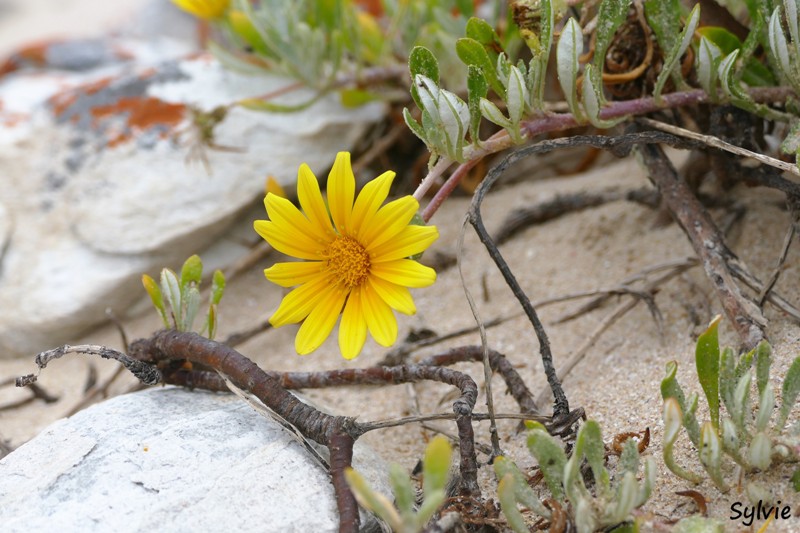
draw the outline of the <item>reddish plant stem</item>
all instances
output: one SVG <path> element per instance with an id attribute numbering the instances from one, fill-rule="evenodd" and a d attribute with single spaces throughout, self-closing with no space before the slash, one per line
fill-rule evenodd
<path id="1" fill-rule="evenodd" d="M 620 118 L 629 115 L 635 116 L 654 112 L 663 109 L 682 107 L 690 105 L 706 103 L 710 101 L 705 92 L 699 89 L 677 92 L 662 95 L 660 103 L 652 97 L 613 102 L 600 111 L 600 118 L 604 120 Z M 427 223 L 444 201 L 452 192 L 466 173 L 487 155 L 509 148 L 514 144 L 509 136 L 505 134 L 494 137 L 484 143 L 481 147 L 466 154 L 467 161 L 457 167 L 423 210 L 422 217 Z M 521 122 L 521 132 L 529 139 L 544 133 L 567 130 L 584 124 L 578 122 L 571 113 L 561 113 L 541 116 Z M 755 102 L 763 103 L 772 102 L 783 102 L 796 93 L 788 87 L 751 88 L 748 92 Z"/>

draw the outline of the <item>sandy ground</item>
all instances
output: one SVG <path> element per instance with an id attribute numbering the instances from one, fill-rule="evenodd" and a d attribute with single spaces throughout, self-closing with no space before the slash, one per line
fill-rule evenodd
<path id="1" fill-rule="evenodd" d="M 694 488 L 708 497 L 710 511 L 732 531 L 748 529 L 728 519 L 731 503 L 747 499 L 735 489 L 723 496 L 707 482 L 695 488 L 669 473 L 660 461 L 662 430 L 659 384 L 667 361 L 679 361 L 679 378 L 685 389 L 700 391 L 692 375 L 694 340 L 721 307 L 701 270 L 697 267 L 665 284 L 655 298 L 666 325 L 661 336 L 645 305 L 640 304 L 607 330 L 563 382 L 572 407 L 581 407 L 602 425 L 606 439 L 619 432 L 652 430 L 650 451 L 657 459 L 660 477 L 653 497 L 641 511 L 662 522 L 695 513 L 694 504 L 674 492 Z M 617 201 L 526 230 L 500 248 L 531 301 L 612 286 L 644 268 L 693 254 L 687 240 L 675 224 L 661 224 L 658 212 L 635 204 Z M 16 447 L 77 406 L 92 365 L 103 381 L 117 368 L 113 363 L 74 358 L 59 361 L 41 375 L 40 385 L 61 399 L 52 405 L 36 401 L 14 409 L 0 411 L 0 439 Z M 540 202 L 561 193 L 610 187 L 631 188 L 647 184 L 632 158 L 577 176 L 533 179 L 494 191 L 484 204 L 484 216 L 490 232 L 498 227 L 510 210 Z M 325 391 L 309 391 L 307 395 L 339 414 L 358 415 L 361 420 L 376 420 L 413 414 L 415 397 L 424 413 L 448 411 L 453 392 L 444 385 L 422 384 L 381 388 L 357 387 Z M 731 234 L 731 246 L 757 276 L 764 279 L 776 260 L 788 220 L 780 195 L 761 189 L 736 191 L 748 211 Z M 311 356 L 297 357 L 292 349 L 296 326 L 266 332 L 238 348 L 267 370 L 313 370 L 371 366 L 380 360 L 386 351 L 369 340 L 363 354 L 351 363 L 340 358 L 334 337 Z M 221 305 L 220 338 L 248 328 L 266 319 L 279 303 L 282 291 L 265 280 L 260 270 L 281 259 L 276 253 L 231 282 Z M 456 268 L 441 271 L 434 287 L 414 292 L 419 314 L 400 318 L 400 338 L 423 326 L 442 334 L 474 324 Z M 475 235 L 468 232 L 463 252 L 466 283 L 476 298 L 483 320 L 519 312 L 519 307 Z M 524 318 L 516 318 L 488 331 L 489 344 L 509 357 L 536 395 L 546 389 L 534 331 Z M 566 323 L 554 324 L 555 318 L 579 304 L 567 303 L 539 308 L 551 342 L 557 366 L 562 365 L 624 298 L 617 298 L 603 307 Z M 388 460 L 413 468 L 431 432 L 414 425 L 371 433 L 363 437 Z M 765 308 L 776 361 L 772 375 L 777 389 L 793 357 L 800 354 L 800 328 L 775 308 Z M 468 198 L 453 198 L 434 217 L 442 237 L 431 249 L 453 254 Z M 776 289 L 791 302 L 800 303 L 800 250 L 794 245 Z M 499 422 L 503 449 L 525 469 L 533 464 L 513 421 Z M 17 20 L 42 21 L 36 14 L 47 12 L 53 21 L 37 23 L 36 28 L 66 29 L 58 25 L 72 15 L 54 15 L 47 7 L 54 3 L 43 0 L 14 4 L 26 14 Z M 98 27 L 119 19 L 122 3 L 103 8 L 106 2 L 63 2 L 95 17 Z M 160 327 L 154 311 L 124 322 L 129 338 L 145 336 Z M 109 325 L 75 341 L 122 347 L 117 330 Z M 0 362 L 0 381 L 33 371 L 32 358 Z M 414 353 L 413 360 L 459 345 L 480 343 L 475 333 Z M 517 412 L 498 377 L 493 381 L 498 412 Z M 788 487 L 791 468 L 780 468 L 761 482 L 772 487 Z M 20 29 L 8 21 L 6 1 L 0 14 L 0 51 L 11 45 L 6 28 Z M 26 398 L 28 393 L 6 386 L 0 387 L 0 407 Z M 800 510 L 800 498 L 786 490 L 774 494 L 795 511 Z M 800 518 L 771 525 L 769 531 L 800 531 Z M 723 322 L 720 335 L 724 346 L 737 343 L 730 324 Z M 700 464 L 683 443 L 683 464 L 699 472 Z M 112 387 L 111 394 L 122 393 L 135 383 L 126 375 Z M 482 384 L 482 368 L 474 364 L 458 365 Z M 488 444 L 488 424 L 476 424 L 476 439 Z M 489 467 L 480 471 L 486 489 L 493 484 Z M 454 424 L 442 423 L 436 426 L 455 433 Z M 481 396 L 476 410 L 486 410 Z"/>

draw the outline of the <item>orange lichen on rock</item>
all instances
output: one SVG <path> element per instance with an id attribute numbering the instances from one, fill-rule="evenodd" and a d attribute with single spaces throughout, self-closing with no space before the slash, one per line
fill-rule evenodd
<path id="1" fill-rule="evenodd" d="M 179 124 L 184 118 L 186 106 L 182 104 L 169 103 L 159 99 L 150 97 L 129 97 L 120 99 L 114 104 L 92 107 L 91 112 L 96 125 L 106 118 L 118 116 L 125 116 L 126 128 L 108 141 L 108 145 L 112 147 L 129 140 L 136 131 L 141 131 L 158 126 L 166 126 L 168 130 Z M 166 131 L 160 135 L 166 138 Z"/>

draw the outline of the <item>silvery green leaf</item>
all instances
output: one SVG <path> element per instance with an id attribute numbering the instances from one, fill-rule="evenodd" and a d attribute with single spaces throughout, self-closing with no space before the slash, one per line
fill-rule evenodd
<path id="1" fill-rule="evenodd" d="M 780 11 L 780 7 L 776 7 L 770 18 L 768 32 L 770 48 L 784 74 L 791 79 L 792 75 L 791 63 L 788 45 L 786 38 L 780 23 L 781 16 Z"/>
<path id="2" fill-rule="evenodd" d="M 724 418 L 721 423 L 723 449 L 729 453 L 738 453 L 739 448 L 741 447 L 740 442 L 735 424 L 728 418 Z"/>
<path id="3" fill-rule="evenodd" d="M 524 517 L 517 506 L 515 486 L 516 482 L 510 473 L 502 477 L 499 482 L 497 488 L 497 495 L 503 515 L 511 528 L 516 533 L 529 533 L 529 529 L 527 525 Z"/>
<path id="4" fill-rule="evenodd" d="M 212 277 L 211 302 L 214 305 L 218 305 L 223 297 L 226 284 L 226 280 L 223 272 L 216 269 Z"/>
<path id="5" fill-rule="evenodd" d="M 617 30 L 625 20 L 632 0 L 606 0 L 600 3 L 598 10 L 596 30 L 595 48 L 593 62 L 594 67 L 597 71 L 602 72 L 606 57 L 606 53 L 612 41 Z"/>
<path id="6" fill-rule="evenodd" d="M 429 145 L 426 134 L 424 129 L 412 116 L 410 112 L 407 108 L 403 108 L 403 116 L 406 124 L 413 133 L 421 140 L 427 145 Z"/>
<path id="7" fill-rule="evenodd" d="M 564 471 L 567 461 L 566 455 L 560 445 L 545 431 L 536 429 L 529 432 L 527 441 L 527 445 L 531 454 L 536 459 L 552 497 L 559 501 L 563 501 L 564 497 L 563 481 L 564 477 Z"/>
<path id="8" fill-rule="evenodd" d="M 790 413 L 800 392 L 800 358 L 796 358 L 792 363 L 783 382 L 782 389 L 782 400 L 779 419 L 777 426 L 778 430 L 782 431 Z"/>
<path id="9" fill-rule="evenodd" d="M 613 120 L 605 120 L 600 118 L 600 113 L 603 99 L 602 86 L 599 71 L 592 65 L 587 65 L 584 72 L 582 88 L 583 100 L 583 105 L 589 120 L 593 125 L 599 128 L 609 128 L 622 121 L 628 119 L 627 115 Z"/>
<path id="10" fill-rule="evenodd" d="M 408 522 L 408 518 L 414 515 L 415 493 L 408 474 L 403 467 L 396 463 L 392 463 L 389 467 L 389 479 L 395 499 L 395 504 L 399 510 L 402 518 L 404 522 Z"/>
<path id="11" fill-rule="evenodd" d="M 439 68 L 437 59 L 430 50 L 422 46 L 415 46 L 409 54 L 409 70 L 413 81 L 418 74 L 424 76 L 438 84 L 439 80 Z M 417 87 L 415 82 L 411 88 L 411 95 L 418 107 L 422 109 Z"/>
<path id="12" fill-rule="evenodd" d="M 673 455 L 673 448 L 679 434 L 681 428 L 683 416 L 679 405 L 677 399 L 670 397 L 665 400 L 663 410 L 664 430 L 663 445 L 662 452 L 665 465 L 676 475 L 691 482 L 698 483 L 703 480 L 700 476 L 689 471 L 677 464 Z"/>
<path id="13" fill-rule="evenodd" d="M 497 107 L 494 103 L 485 98 L 481 98 L 480 105 L 481 114 L 489 121 L 502 127 L 508 129 L 512 129 L 512 123 Z"/>
<path id="14" fill-rule="evenodd" d="M 667 80 L 676 66 L 689 45 L 699 22 L 700 16 L 700 5 L 699 3 L 694 6 L 691 12 L 679 40 L 668 53 L 661 71 L 658 76 L 654 90 L 654 96 L 658 102 L 661 97 L 661 93 Z"/>
<path id="15" fill-rule="evenodd" d="M 464 136 L 469 126 L 469 110 L 467 104 L 455 94 L 440 88 L 430 79 L 422 75 L 416 75 L 415 82 L 423 112 L 423 126 L 427 138 L 440 147 L 451 159 L 459 161 L 462 157 L 461 151 L 464 141 Z"/>
<path id="16" fill-rule="evenodd" d="M 680 34 L 681 24 L 681 9 L 680 0 L 645 0 L 644 5 L 645 15 L 648 23 L 655 33 L 657 41 L 662 50 L 670 50 L 675 46 Z"/>
<path id="17" fill-rule="evenodd" d="M 769 436 L 763 432 L 757 432 L 754 436 L 750 444 L 748 455 L 748 458 L 751 465 L 761 470 L 767 470 L 771 463 L 771 457 L 772 445 Z"/>
<path id="18" fill-rule="evenodd" d="M 741 377 L 734 392 L 733 412 L 731 413 L 732 419 L 742 433 L 747 434 L 746 425 L 746 419 L 749 412 L 749 398 L 751 379 L 751 375 L 749 372 Z"/>
<path id="19" fill-rule="evenodd" d="M 480 141 L 480 132 L 481 114 L 480 103 L 481 99 L 485 97 L 488 91 L 488 85 L 485 77 L 481 69 L 471 64 L 468 68 L 467 86 L 468 90 L 468 104 L 470 116 L 470 135 L 472 142 L 476 147 Z"/>
<path id="20" fill-rule="evenodd" d="M 769 421 L 775 406 L 775 396 L 771 385 L 768 382 L 760 394 L 759 411 L 755 423 L 756 431 L 759 432 L 766 430 Z"/>
<path id="21" fill-rule="evenodd" d="M 784 0 L 783 4 L 786 15 L 786 19 L 789 30 L 796 53 L 800 54 L 800 33 L 798 29 L 798 11 L 797 0 Z"/>
<path id="22" fill-rule="evenodd" d="M 717 431 L 710 422 L 705 422 L 702 427 L 701 438 L 701 446 L 699 451 L 699 455 L 701 462 L 704 466 L 713 482 L 721 492 L 727 492 L 729 488 L 722 475 L 721 468 L 721 462 L 722 454 L 721 443 Z"/>
<path id="23" fill-rule="evenodd" d="M 625 521 L 628 517 L 630 513 L 635 507 L 638 497 L 638 485 L 634 474 L 626 471 L 621 482 L 618 487 L 613 510 L 609 522 L 613 524 Z"/>
<path id="24" fill-rule="evenodd" d="M 578 464 L 584 456 L 592 471 L 599 491 L 601 495 L 608 491 L 610 487 L 610 483 L 609 474 L 604 465 L 605 459 L 605 452 L 600 425 L 595 420 L 587 420 L 579 430 L 573 452 L 573 457 L 577 457 Z"/>
<path id="25" fill-rule="evenodd" d="M 584 498 L 577 500 L 577 504 L 573 503 L 575 506 L 575 525 L 579 533 L 587 533 L 594 532 L 598 526 L 591 500 Z"/>
<path id="26" fill-rule="evenodd" d="M 634 439 L 630 438 L 625 441 L 622 452 L 620 456 L 618 467 L 618 472 L 631 472 L 635 474 L 638 472 L 639 464 L 639 456 L 637 443 Z"/>
<path id="27" fill-rule="evenodd" d="M 508 106 L 509 118 L 512 124 L 517 125 L 526 113 L 528 109 L 529 94 L 524 76 L 516 66 L 512 66 L 508 80 L 506 101 Z"/>
<path id="28" fill-rule="evenodd" d="M 648 457 L 645 461 L 644 478 L 635 506 L 637 508 L 641 506 L 649 499 L 657 479 L 657 468 L 655 460 L 651 457 Z"/>
<path id="29" fill-rule="evenodd" d="M 582 30 L 574 18 L 570 18 L 562 30 L 557 46 L 556 54 L 558 79 L 561 87 L 571 111 L 576 118 L 581 116 L 577 101 L 577 80 L 579 64 L 579 59 L 583 46 Z"/>
<path id="30" fill-rule="evenodd" d="M 757 506 L 759 502 L 768 502 L 773 500 L 773 496 L 770 490 L 755 482 L 750 482 L 746 484 L 745 489 L 748 499 L 753 506 Z"/>
<path id="31" fill-rule="evenodd" d="M 740 87 L 734 75 L 733 69 L 739 54 L 738 48 L 724 58 L 720 63 L 718 69 L 718 74 L 723 92 L 728 98 L 737 99 L 749 99 L 749 97 Z"/>
<path id="32" fill-rule="evenodd" d="M 734 353 L 731 348 L 727 347 L 721 351 L 720 358 L 720 364 L 719 385 L 720 395 L 729 413 L 732 412 L 733 406 L 734 391 L 736 386 L 737 381 L 735 375 L 735 370 Z"/>
<path id="33" fill-rule="evenodd" d="M 170 306 L 174 325 L 177 330 L 184 331 L 183 324 L 183 318 L 181 304 L 180 284 L 177 277 L 173 271 L 166 269 L 162 269 L 160 282 L 163 294 L 165 295 L 166 299 Z"/>
<path id="34" fill-rule="evenodd" d="M 700 435 L 700 427 L 695 414 L 697 410 L 699 401 L 699 395 L 694 391 L 689 397 L 687 403 L 687 408 L 684 414 L 683 423 L 690 437 L 690 439 L 693 443 L 697 442 L 699 445 Z"/>
<path id="35" fill-rule="evenodd" d="M 407 530 L 416 531 L 422 531 L 425 525 L 433 516 L 442 505 L 447 497 L 445 491 L 441 489 L 438 489 L 426 495 L 419 509 L 416 514 L 414 521 Z"/>
<path id="36" fill-rule="evenodd" d="M 503 87 L 507 87 L 510 74 L 511 64 L 504 53 L 499 53 L 497 60 L 497 67 L 496 69 L 498 78 L 503 86 Z"/>
<path id="37" fill-rule="evenodd" d="M 200 304 L 200 293 L 197 287 L 191 286 L 182 294 L 185 299 L 185 315 L 183 323 L 184 331 L 192 331 L 194 321 L 199 310 Z"/>
<path id="38" fill-rule="evenodd" d="M 698 49 L 697 66 L 698 81 L 705 92 L 714 99 L 716 96 L 717 70 L 719 58 L 722 54 L 718 46 L 703 36 L 700 41 Z"/>
<path id="39" fill-rule="evenodd" d="M 546 507 L 545 507 L 527 483 L 527 479 L 512 461 L 502 456 L 500 456 L 495 459 L 493 466 L 496 474 L 498 478 L 502 479 L 510 475 L 512 479 L 509 483 L 514 487 L 516 501 L 540 515 L 546 518 L 550 518 L 552 512 Z"/>

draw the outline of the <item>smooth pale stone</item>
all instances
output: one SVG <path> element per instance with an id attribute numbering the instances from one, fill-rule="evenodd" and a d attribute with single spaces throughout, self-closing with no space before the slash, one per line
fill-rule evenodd
<path id="1" fill-rule="evenodd" d="M 371 124 L 383 118 L 386 107 L 377 101 L 355 109 L 342 107 L 335 92 L 294 113 L 269 113 L 233 107 L 214 131 L 214 143 L 237 151 L 205 148 L 211 174 L 198 162 L 186 163 L 192 146 L 191 108 L 209 112 L 215 107 L 275 92 L 297 82 L 275 75 L 247 75 L 227 70 L 209 54 L 195 54 L 178 60 L 179 43 L 165 52 L 169 61 L 155 63 L 153 37 L 148 42 L 129 37 L 110 37 L 72 48 L 62 46 L 60 53 L 108 44 L 123 52 L 117 61 L 112 54 L 89 70 L 19 70 L 0 78 L 0 167 L 4 168 L 0 202 L 6 208 L 0 224 L 6 246 L 0 258 L 0 358 L 31 354 L 74 340 L 87 330 L 105 320 L 105 309 L 111 307 L 120 316 L 145 295 L 139 280 L 143 272 L 156 276 L 162 267 L 178 268 L 190 254 L 201 253 L 227 239 L 233 225 L 253 225 L 243 214 L 263 197 L 266 177 L 271 174 L 292 193 L 298 168 L 303 161 L 323 177 L 339 151 L 351 149 Z M 280 97 L 275 103 L 290 104 L 308 101 L 316 95 L 303 88 Z M 240 245 L 240 254 L 218 254 L 214 267 L 224 267 L 236 261 L 248 248 Z M 62 65 L 70 59 L 59 56 Z"/>
<path id="2" fill-rule="evenodd" d="M 299 442 L 278 424 L 259 414 L 235 395 L 193 391 L 172 387 L 159 387 L 110 399 L 57 422 L 0 461 L 0 528 L 5 532 L 49 531 L 114 532 L 162 531 L 179 532 L 222 531 L 337 532 L 339 520 L 329 475 Z M 353 466 L 383 494 L 390 494 L 385 463 L 368 447 L 357 441 Z M 375 520 L 362 512 L 362 523 L 369 527 Z"/>

